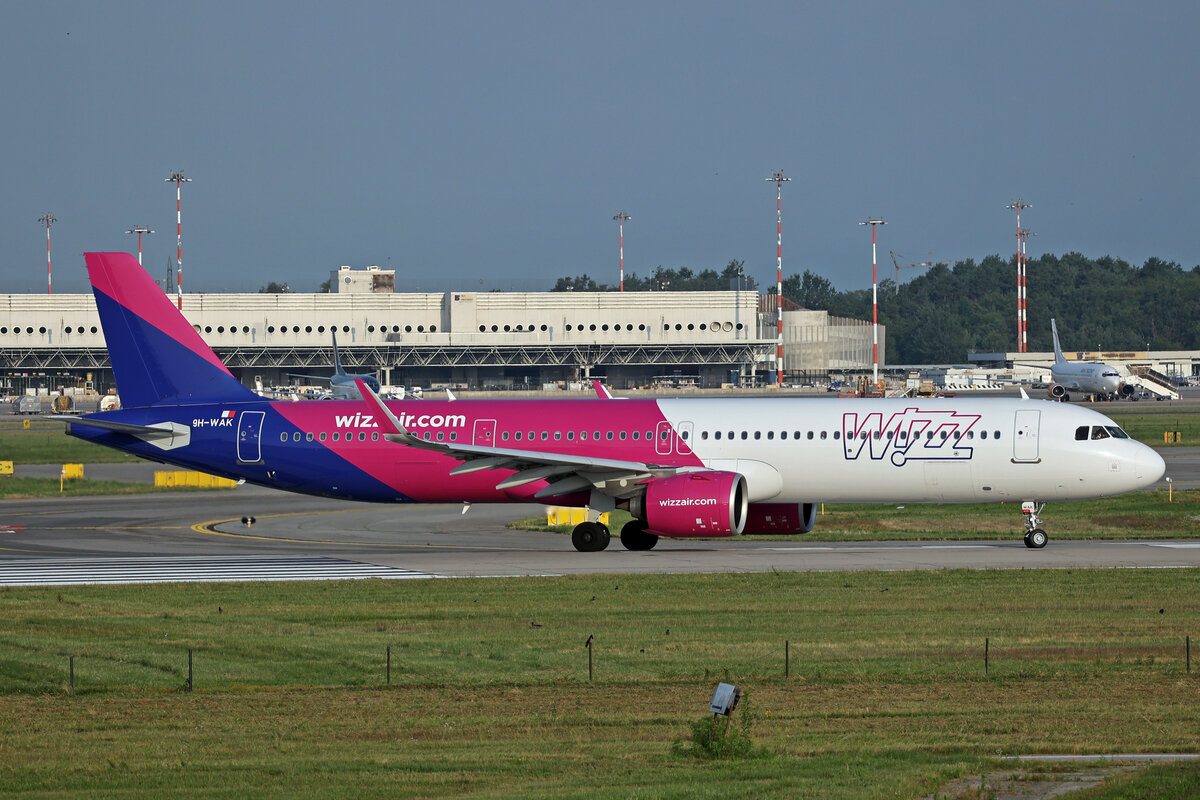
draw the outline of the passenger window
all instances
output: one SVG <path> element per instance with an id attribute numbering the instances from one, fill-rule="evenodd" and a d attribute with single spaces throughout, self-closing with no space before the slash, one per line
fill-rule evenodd
<path id="1" fill-rule="evenodd" d="M 562 436 L 561 432 L 557 431 L 555 432 L 554 433 L 554 438 L 556 441 L 560 441 L 562 437 Z"/>
<path id="2" fill-rule="evenodd" d="M 714 437 L 716 440 L 720 440 L 722 436 L 721 432 L 719 431 L 715 431 L 714 433 Z"/>
<path id="3" fill-rule="evenodd" d="M 812 431 L 808 431 L 807 434 L 806 438 L 810 440 L 814 439 L 814 435 Z"/>
<path id="4" fill-rule="evenodd" d="M 517 441 L 521 441 L 522 439 L 522 432 L 518 431 L 515 434 L 515 440 Z"/>
<path id="5" fill-rule="evenodd" d="M 301 440 L 301 436 L 300 432 L 295 432 L 293 435 L 293 441 L 298 442 Z"/>
<path id="6" fill-rule="evenodd" d="M 444 437 L 444 433 L 440 431 L 437 434 L 437 440 L 439 441 L 443 441 Z"/>
<path id="7" fill-rule="evenodd" d="M 321 442 L 325 442 L 327 438 L 327 433 L 322 431 L 319 435 L 319 439 Z"/>
<path id="8" fill-rule="evenodd" d="M 594 434 L 594 440 L 599 440 L 601 439 L 601 435 L 600 431 L 595 431 Z"/>
<path id="9" fill-rule="evenodd" d="M 754 434 L 754 439 L 756 440 L 760 440 L 761 438 L 761 431 L 755 431 Z"/>
<path id="10" fill-rule="evenodd" d="M 548 432 L 546 431 L 542 431 L 540 437 L 542 441 L 544 441 L 548 439 Z"/>
<path id="11" fill-rule="evenodd" d="M 708 431 L 702 431 L 701 436 L 702 440 L 707 440 L 708 438 Z"/>
<path id="12" fill-rule="evenodd" d="M 666 441 L 668 438 L 668 431 L 664 430 L 662 432 L 660 437 L 662 441 Z"/>
<path id="13" fill-rule="evenodd" d="M 627 438 L 627 432 L 625 431 L 620 431 L 619 434 L 619 439 L 624 442 Z"/>
<path id="14" fill-rule="evenodd" d="M 748 438 L 748 432 L 746 431 L 741 431 L 741 439 L 743 440 L 747 440 Z"/>
<path id="15" fill-rule="evenodd" d="M 450 441 L 456 441 L 457 439 L 457 432 L 452 431 L 450 434 Z"/>
<path id="16" fill-rule="evenodd" d="M 980 436 L 980 438 L 986 440 L 987 438 L 987 431 L 981 431 Z"/>
<path id="17" fill-rule="evenodd" d="M 613 438 L 613 432 L 609 430 L 606 434 L 606 439 L 611 441 Z"/>
<path id="18" fill-rule="evenodd" d="M 287 440 L 287 436 L 286 432 L 282 433 L 281 434 L 281 442 L 286 442 Z"/>
<path id="19" fill-rule="evenodd" d="M 773 440 L 774 438 L 774 432 L 772 431 L 768 431 L 767 434 L 767 439 L 769 440 Z"/>
<path id="20" fill-rule="evenodd" d="M 1075 440 L 1079 441 L 1083 441 L 1088 439 L 1089 430 L 1089 426 L 1081 426 L 1076 428 L 1075 435 Z"/>
<path id="21" fill-rule="evenodd" d="M 341 435 L 337 432 L 334 432 L 332 436 L 333 441 L 335 442 L 339 441 L 339 436 Z"/>
<path id="22" fill-rule="evenodd" d="M 833 438 L 836 440 L 840 440 L 841 436 L 841 432 L 839 431 L 834 431 L 833 434 Z"/>
<path id="23" fill-rule="evenodd" d="M 998 430 L 993 432 L 993 438 L 997 440 L 1001 439 L 1001 434 Z"/>
<path id="24" fill-rule="evenodd" d="M 372 432 L 372 436 L 371 437 L 372 441 L 378 441 L 379 439 L 379 433 L 377 432 Z M 439 432 L 439 439 L 441 438 L 441 434 Z"/>
<path id="25" fill-rule="evenodd" d="M 640 432 L 638 431 L 633 431 L 632 436 L 633 441 L 638 441 L 640 437 Z"/>
<path id="26" fill-rule="evenodd" d="M 581 431 L 580 434 L 580 439 L 586 441 L 588 438 L 588 433 L 585 431 Z"/>
<path id="27" fill-rule="evenodd" d="M 574 431 L 568 431 L 567 433 L 567 437 L 568 441 L 573 441 L 575 437 L 575 435 Z"/>
<path id="28" fill-rule="evenodd" d="M 358 436 L 360 442 L 366 441 L 366 432 L 360 432 Z M 424 438 L 428 439 L 430 437 L 427 431 Z"/>
<path id="29" fill-rule="evenodd" d="M 503 431 L 501 437 L 503 441 L 508 441 L 510 437 L 508 431 Z"/>
<path id="30" fill-rule="evenodd" d="M 820 439 L 824 441 L 827 437 L 827 432 L 825 431 L 821 431 L 820 434 Z"/>
<path id="31" fill-rule="evenodd" d="M 689 432 L 685 430 L 685 431 L 682 432 L 681 436 L 684 441 L 687 441 L 689 438 Z M 635 434 L 635 440 L 636 438 L 636 432 Z"/>

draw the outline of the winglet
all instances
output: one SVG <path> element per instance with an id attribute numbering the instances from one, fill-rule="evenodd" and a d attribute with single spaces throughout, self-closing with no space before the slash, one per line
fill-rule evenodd
<path id="1" fill-rule="evenodd" d="M 593 380 L 592 383 L 598 399 L 614 399 L 609 391 L 600 380 Z"/>
<path id="2" fill-rule="evenodd" d="M 362 398 L 375 412 L 378 423 L 385 434 L 394 434 L 404 436 L 412 436 L 382 401 L 361 378 L 356 378 L 354 382 L 359 391 Z"/>
<path id="3" fill-rule="evenodd" d="M 1020 387 L 1019 389 L 1021 398 L 1025 400 L 1030 399 L 1024 388 Z"/>

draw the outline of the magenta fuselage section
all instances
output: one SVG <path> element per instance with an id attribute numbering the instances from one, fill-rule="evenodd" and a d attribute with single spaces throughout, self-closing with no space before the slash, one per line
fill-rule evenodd
<path id="1" fill-rule="evenodd" d="M 548 482 L 538 481 L 502 491 L 495 486 L 515 471 L 495 468 L 452 477 L 451 473 L 463 460 L 429 450 L 389 442 L 383 437 L 389 428 L 360 401 L 270 402 L 271 411 L 262 422 L 262 469 L 285 479 L 292 470 L 312 476 L 312 466 L 333 460 L 337 467 L 327 470 L 327 481 L 300 490 L 359 499 L 419 502 L 529 502 Z M 388 408 L 408 432 L 432 442 L 479 446 L 646 463 L 667 466 L 701 466 L 701 462 L 665 417 L 655 400 L 523 400 L 389 401 Z M 360 472 L 396 492 L 393 498 L 380 497 L 378 487 L 367 498 L 356 494 L 347 472 Z M 581 501 L 578 494 L 560 498 L 542 498 L 542 502 Z M 270 464 L 276 456 L 287 463 Z"/>

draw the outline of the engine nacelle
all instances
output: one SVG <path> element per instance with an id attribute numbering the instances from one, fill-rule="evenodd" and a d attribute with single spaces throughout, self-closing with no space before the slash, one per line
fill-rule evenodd
<path id="1" fill-rule="evenodd" d="M 747 520 L 742 532 L 744 535 L 799 534 L 810 532 L 815 525 L 816 503 L 753 503 L 748 506 Z"/>
<path id="2" fill-rule="evenodd" d="M 630 510 L 633 515 L 645 521 L 648 533 L 677 538 L 730 536 L 741 533 L 746 522 L 748 502 L 746 480 L 741 474 L 723 471 L 705 471 L 688 473 L 652 480 L 646 484 L 646 494 L 631 501 Z"/>
<path id="3" fill-rule="evenodd" d="M 1067 392 L 1066 388 L 1058 384 L 1053 384 L 1048 389 L 1048 396 L 1056 400 L 1062 400 L 1067 396 Z"/>
<path id="4" fill-rule="evenodd" d="M 1137 390 L 1133 384 L 1129 383 L 1122 383 L 1119 390 L 1119 394 L 1123 397 L 1127 398 L 1133 395 Z"/>

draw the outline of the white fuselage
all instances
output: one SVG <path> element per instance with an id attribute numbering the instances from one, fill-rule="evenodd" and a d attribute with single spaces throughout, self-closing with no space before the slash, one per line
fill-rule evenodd
<path id="1" fill-rule="evenodd" d="M 1164 475 L 1165 463 L 1153 449 L 1126 437 L 1112 421 L 1093 410 L 1040 400 L 999 398 L 863 400 L 827 398 L 802 401 L 779 399 L 746 402 L 742 407 L 750 414 L 732 415 L 729 400 L 658 400 L 661 409 L 707 467 L 738 472 L 746 476 L 751 502 L 950 502 L 1055 501 L 1109 496 L 1151 486 Z"/>

